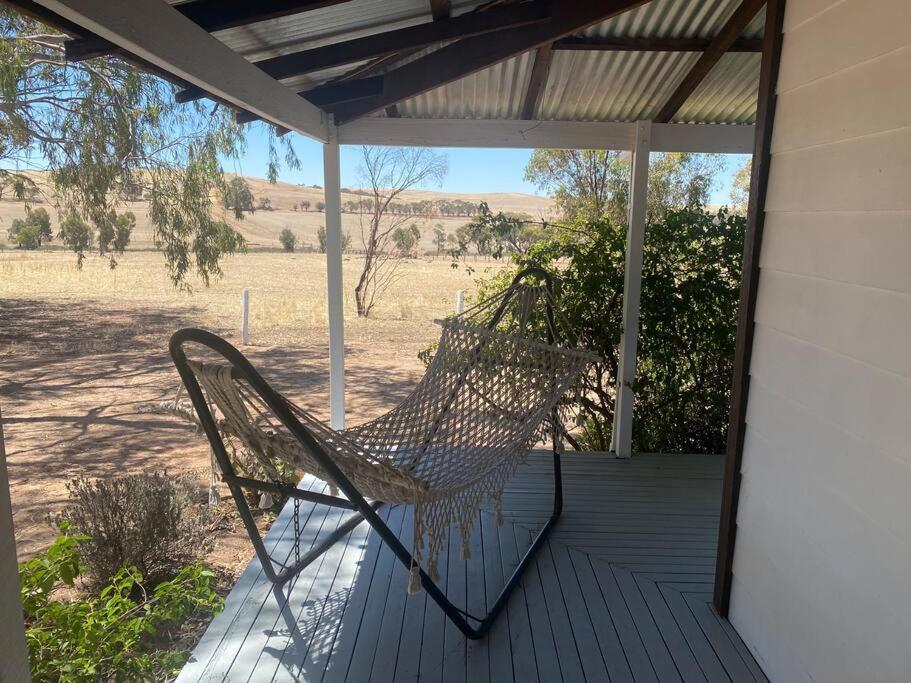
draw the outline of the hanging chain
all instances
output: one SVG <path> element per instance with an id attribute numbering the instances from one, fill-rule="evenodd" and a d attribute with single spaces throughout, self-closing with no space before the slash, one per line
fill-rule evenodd
<path id="1" fill-rule="evenodd" d="M 300 499 L 296 498 L 294 500 L 294 545 L 295 563 L 299 562 L 300 558 L 300 523 L 299 519 Z"/>

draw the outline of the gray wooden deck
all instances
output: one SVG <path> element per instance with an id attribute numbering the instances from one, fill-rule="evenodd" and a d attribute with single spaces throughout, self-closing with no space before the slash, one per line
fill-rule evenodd
<path id="1" fill-rule="evenodd" d="M 225 610 L 214 619 L 178 680 L 465 681 L 765 681 L 763 674 L 731 626 L 710 607 L 723 461 L 718 457 L 640 455 L 625 461 L 594 454 L 564 456 L 565 513 L 486 639 L 467 642 L 424 594 L 406 595 L 407 572 L 364 523 L 283 588 L 274 588 L 262 575 L 258 561 L 251 562 L 226 601 Z M 460 561 L 457 540 L 452 541 L 441 581 L 451 599 L 472 613 L 484 613 L 550 511 L 552 482 L 549 455 L 535 454 L 510 485 L 502 503 L 507 523 L 497 529 L 490 513 L 482 512 L 472 537 L 471 560 Z M 335 527 L 346 512 L 305 504 L 302 547 Z M 274 556 L 287 556 L 292 547 L 289 509 L 285 509 L 266 538 Z M 407 507 L 381 508 L 384 519 L 409 545 L 411 516 Z M 323 483 L 307 479 L 304 485 L 323 491 Z"/>

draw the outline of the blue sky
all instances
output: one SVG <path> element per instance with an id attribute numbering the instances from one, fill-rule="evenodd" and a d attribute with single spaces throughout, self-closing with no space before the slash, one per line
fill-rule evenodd
<path id="1" fill-rule="evenodd" d="M 501 149 L 441 148 L 438 150 L 447 155 L 449 160 L 449 172 L 442 189 L 449 192 L 469 193 L 476 192 L 517 192 L 536 194 L 538 189 L 523 179 L 525 166 L 531 150 Z M 321 144 L 297 134 L 292 134 L 294 146 L 303 165 L 299 171 L 282 170 L 279 179 L 286 182 L 323 185 Z M 250 177 L 265 177 L 267 163 L 267 138 L 264 126 L 251 126 L 248 132 L 248 151 L 235 167 L 227 169 Z M 745 155 L 727 155 L 725 167 L 711 201 L 714 205 L 728 202 L 733 175 L 746 159 Z M 358 172 L 360 161 L 360 148 L 343 146 L 341 152 L 341 180 L 343 186 L 355 187 L 359 185 Z"/>

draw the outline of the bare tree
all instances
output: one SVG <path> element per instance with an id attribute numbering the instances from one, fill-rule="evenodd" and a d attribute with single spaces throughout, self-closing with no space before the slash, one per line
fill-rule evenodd
<path id="1" fill-rule="evenodd" d="M 390 204 L 406 190 L 432 183 L 440 186 L 448 171 L 448 161 L 446 157 L 426 148 L 372 147 L 364 146 L 362 150 L 362 181 L 371 193 L 373 201 L 369 212 L 362 218 L 360 228 L 365 257 L 364 265 L 355 290 L 357 312 L 360 317 L 368 316 L 376 301 L 395 280 L 399 262 L 392 247 L 392 235 L 410 216 L 394 213 L 390 209 Z"/>

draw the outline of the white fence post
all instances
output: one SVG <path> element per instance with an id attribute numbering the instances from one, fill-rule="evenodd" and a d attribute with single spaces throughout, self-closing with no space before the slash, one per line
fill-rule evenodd
<path id="1" fill-rule="evenodd" d="M 249 288 L 244 288 L 242 292 L 242 311 L 241 334 L 241 343 L 245 346 L 249 344 Z"/>
<path id="2" fill-rule="evenodd" d="M 326 237 L 327 285 L 330 366 L 329 373 L 330 426 L 338 431 L 345 428 L 344 334 L 342 258 L 342 231 L 340 169 L 340 152 L 335 125 L 330 122 L 330 141 L 323 146 Z"/>
<path id="3" fill-rule="evenodd" d="M 647 203 L 647 190 L 651 136 L 651 122 L 641 120 L 637 125 L 631 167 L 629 201 L 629 223 L 627 240 L 623 300 L 623 325 L 619 358 L 617 396 L 611 448 L 619 457 L 631 457 L 633 409 L 635 396 L 634 387 L 636 369 L 643 253 Z"/>
<path id="4" fill-rule="evenodd" d="M 455 311 L 457 315 L 463 314 L 464 310 L 464 291 L 460 289 L 456 291 L 456 298 Z"/>

